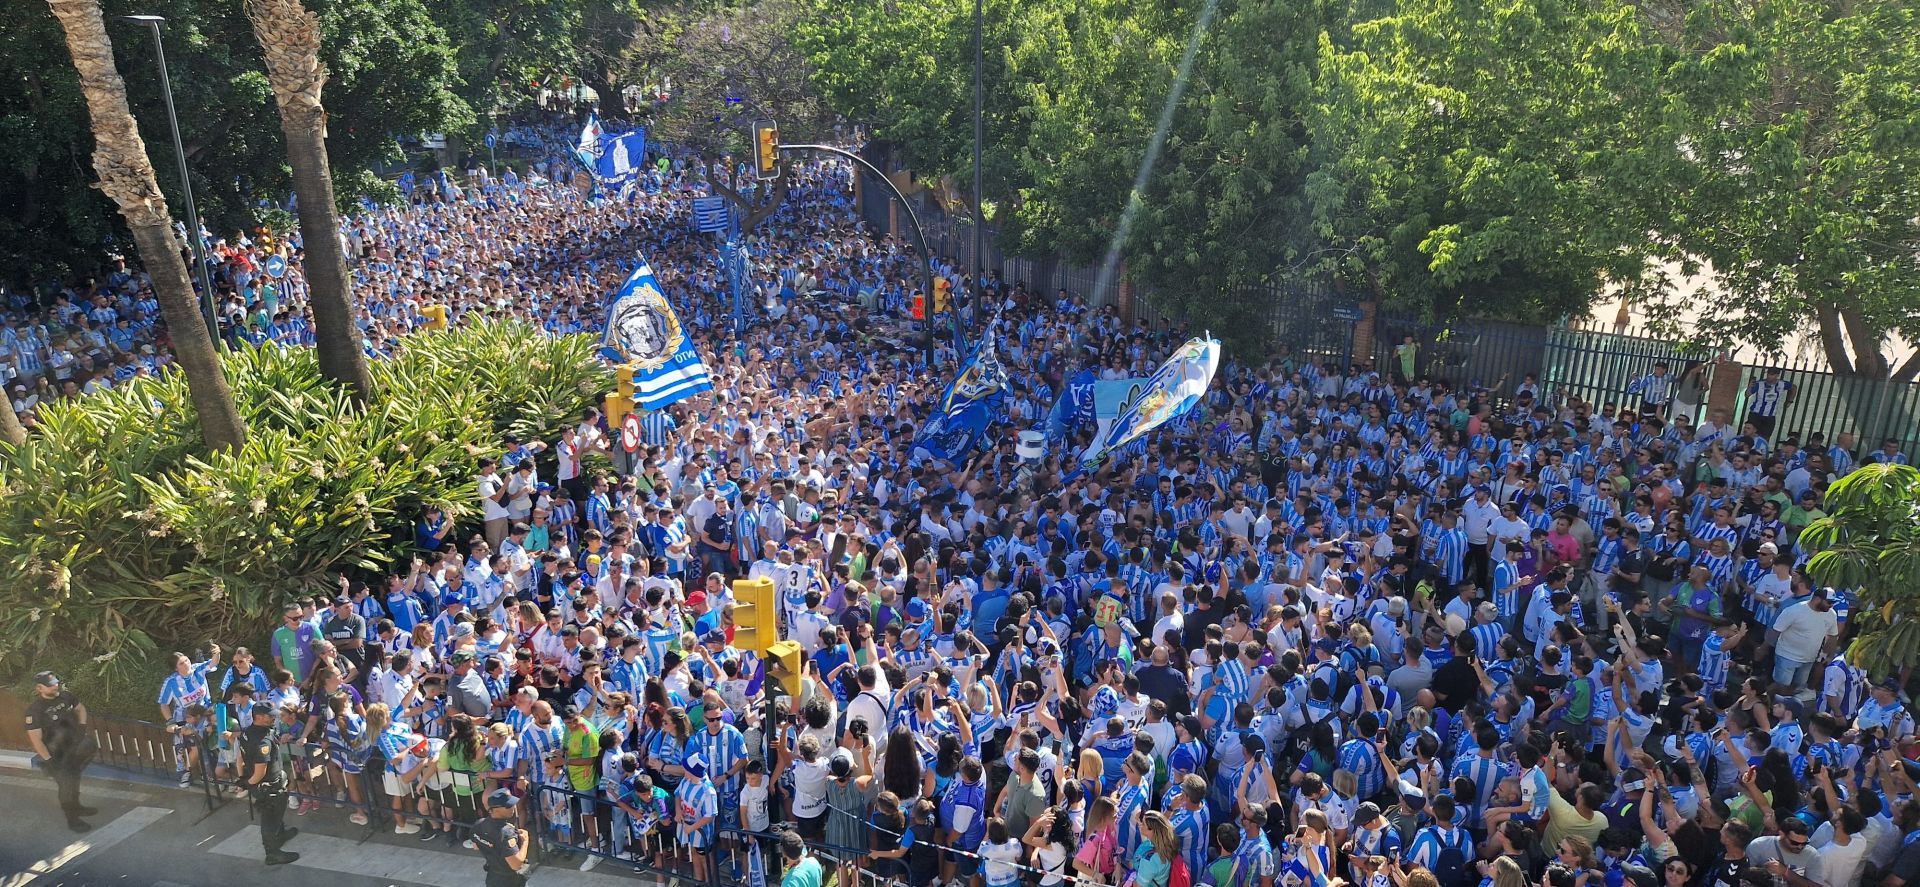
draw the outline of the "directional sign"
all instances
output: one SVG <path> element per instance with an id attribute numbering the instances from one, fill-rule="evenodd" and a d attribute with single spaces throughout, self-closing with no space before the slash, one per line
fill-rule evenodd
<path id="1" fill-rule="evenodd" d="M 287 264 L 285 258 L 279 255 L 270 255 L 264 263 L 264 270 L 270 277 L 279 278 L 284 276 Z"/>
<path id="2" fill-rule="evenodd" d="M 715 196 L 694 198 L 692 204 L 693 227 L 696 232 L 706 233 L 726 230 L 728 219 L 728 208 L 724 198 Z"/>
<path id="3" fill-rule="evenodd" d="M 636 452 L 639 448 L 641 440 L 641 426 L 638 412 L 629 412 L 623 422 L 621 432 L 621 442 L 626 452 L 631 453 Z"/>
<path id="4" fill-rule="evenodd" d="M 1360 308 L 1348 306 L 1339 306 L 1332 309 L 1329 313 L 1335 319 L 1347 322 L 1356 322 L 1362 319 L 1364 315 Z"/>
<path id="5" fill-rule="evenodd" d="M 489 132 L 484 138 L 485 146 L 491 150 L 495 148 L 497 142 L 495 134 L 493 132 Z"/>

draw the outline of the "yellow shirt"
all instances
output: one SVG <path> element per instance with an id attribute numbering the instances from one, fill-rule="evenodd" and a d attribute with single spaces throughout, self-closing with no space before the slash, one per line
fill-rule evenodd
<path id="1" fill-rule="evenodd" d="M 1590 846 L 1598 846 L 1600 836 L 1609 824 L 1604 812 L 1595 811 L 1590 818 L 1582 816 L 1575 805 L 1566 801 L 1557 790 L 1548 792 L 1550 815 L 1545 834 L 1545 846 L 1551 854 L 1568 835 L 1579 836 L 1587 841 Z"/>

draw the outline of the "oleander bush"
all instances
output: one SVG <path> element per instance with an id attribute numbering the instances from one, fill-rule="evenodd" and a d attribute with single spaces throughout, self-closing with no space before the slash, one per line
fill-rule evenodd
<path id="1" fill-rule="evenodd" d="M 477 456 L 498 451 L 502 434 L 547 440 L 613 385 L 592 336 L 549 338 L 523 325 L 485 324 L 407 338 L 402 355 L 373 363 L 376 389 L 363 409 L 321 378 L 313 350 L 269 347 L 232 352 L 224 363 L 250 437 L 238 451 L 208 453 L 200 442 L 184 379 L 178 372 L 40 408 L 37 426 L 25 446 L 0 453 L 0 664 L 15 674 L 33 659 L 87 650 L 104 673 L 124 654 L 131 669 L 161 642 L 262 635 L 288 597 L 329 589 L 339 573 L 377 571 L 410 554 L 413 522 L 429 502 L 458 519 L 478 515 L 474 476 Z"/>

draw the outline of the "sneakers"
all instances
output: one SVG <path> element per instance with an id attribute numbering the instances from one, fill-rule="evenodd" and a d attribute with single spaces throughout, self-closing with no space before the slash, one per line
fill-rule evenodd
<path id="1" fill-rule="evenodd" d="M 272 853 L 265 856 L 265 865 L 272 866 L 289 864 L 297 861 L 300 857 L 299 853 L 283 851 Z"/>
<path id="2" fill-rule="evenodd" d="M 192 782 L 191 775 L 185 771 L 178 774 L 177 785 L 179 788 L 186 789 L 191 787 Z"/>
<path id="3" fill-rule="evenodd" d="M 424 842 L 431 842 L 442 836 L 444 833 L 438 830 L 432 829 L 424 829 L 418 840 Z"/>
<path id="4" fill-rule="evenodd" d="M 365 826 L 369 824 L 369 820 L 364 812 L 356 811 L 349 815 L 349 821 L 355 825 L 361 826 Z"/>
<path id="5" fill-rule="evenodd" d="M 472 850 L 478 849 L 477 848 L 473 841 L 469 839 L 460 842 L 460 846 L 465 849 Z"/>
<path id="6" fill-rule="evenodd" d="M 394 826 L 394 833 L 397 835 L 408 835 L 415 834 L 421 831 L 421 825 L 409 822 Z"/>
<path id="7" fill-rule="evenodd" d="M 592 871 L 600 862 L 602 858 L 589 852 L 586 858 L 579 867 L 579 871 L 584 872 Z"/>
<path id="8" fill-rule="evenodd" d="M 300 812 L 302 803 L 297 797 L 289 796 L 287 799 L 287 806 L 290 811 Z"/>

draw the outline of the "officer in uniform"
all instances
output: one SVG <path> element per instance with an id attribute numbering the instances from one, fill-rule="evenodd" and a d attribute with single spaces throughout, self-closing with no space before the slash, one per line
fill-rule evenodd
<path id="1" fill-rule="evenodd" d="M 494 790 L 486 798 L 489 817 L 475 824 L 472 836 L 474 844 L 485 857 L 486 887 L 525 887 L 528 878 L 523 873 L 526 867 L 527 836 L 511 822 L 517 801 L 510 791 L 504 788 Z"/>
<path id="2" fill-rule="evenodd" d="M 298 833 L 298 828 L 287 828 L 284 823 L 287 799 L 287 775 L 274 750 L 273 729 L 274 707 L 264 702 L 254 704 L 251 709 L 251 723 L 241 734 L 241 783 L 248 792 L 260 825 L 266 865 L 290 864 L 299 858 L 299 854 L 282 850 L 283 846 Z"/>
<path id="3" fill-rule="evenodd" d="M 79 792 L 81 775 L 94 753 L 94 742 L 87 730 L 87 710 L 74 694 L 63 689 L 60 679 L 50 670 L 36 674 L 36 695 L 28 707 L 25 718 L 26 736 L 42 763 L 42 769 L 56 782 L 58 801 L 70 829 L 76 832 L 86 832 L 92 827 L 82 818 L 99 812 L 80 803 Z"/>

